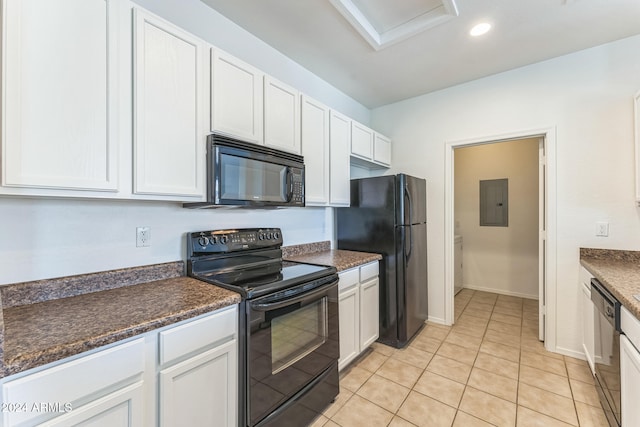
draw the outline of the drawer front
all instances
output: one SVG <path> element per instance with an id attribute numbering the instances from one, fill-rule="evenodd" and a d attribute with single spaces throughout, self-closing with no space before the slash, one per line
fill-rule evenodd
<path id="1" fill-rule="evenodd" d="M 71 404 L 73 408 L 78 406 L 77 401 L 95 398 L 112 391 L 116 384 L 120 386 L 128 381 L 134 382 L 141 379 L 145 364 L 145 352 L 144 339 L 140 338 L 133 341 L 82 357 L 3 384 L 2 389 L 2 399 L 4 403 L 11 404 L 26 403 L 28 411 L 24 412 L 4 412 L 3 417 L 5 426 L 21 425 L 26 422 L 37 418 L 42 420 L 59 415 L 59 413 L 32 411 L 33 405 L 50 404 Z"/>
<path id="2" fill-rule="evenodd" d="M 378 261 L 366 264 L 360 267 L 360 281 L 363 282 L 379 275 L 379 265 Z"/>
<path id="3" fill-rule="evenodd" d="M 177 361 L 191 354 L 236 336 L 237 332 L 238 317 L 237 306 L 235 305 L 217 311 L 204 317 L 189 322 L 159 333 L 159 344 L 160 364 L 163 365 Z"/>
<path id="4" fill-rule="evenodd" d="M 359 284 L 359 277 L 360 273 L 358 267 L 343 271 L 339 273 L 339 291 L 343 291 Z"/>
<path id="5" fill-rule="evenodd" d="M 635 347 L 640 351 L 640 321 L 623 306 L 621 308 L 621 328 L 623 332 Z"/>

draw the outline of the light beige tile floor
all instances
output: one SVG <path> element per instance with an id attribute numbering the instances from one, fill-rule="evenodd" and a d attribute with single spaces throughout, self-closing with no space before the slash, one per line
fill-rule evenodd
<path id="1" fill-rule="evenodd" d="M 331 427 L 401 427 L 405 426 L 450 427 L 498 426 L 521 427 L 545 427 L 564 426 L 607 427 L 588 366 L 584 361 L 548 352 L 538 340 L 538 308 L 537 301 L 464 289 L 455 296 L 455 324 L 452 328 L 428 323 L 405 349 L 397 349 L 377 343 L 361 358 L 341 373 L 340 393 L 337 400 L 311 425 Z"/>

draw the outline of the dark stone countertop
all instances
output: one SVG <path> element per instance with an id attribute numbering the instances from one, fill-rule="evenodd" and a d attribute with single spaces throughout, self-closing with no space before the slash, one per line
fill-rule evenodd
<path id="1" fill-rule="evenodd" d="M 633 295 L 640 295 L 640 251 L 628 251 L 580 248 L 580 258 L 581 264 L 611 292 L 622 304 L 626 309 L 640 320 L 640 300 L 636 299 Z"/>
<path id="2" fill-rule="evenodd" d="M 241 297 L 236 293 L 184 276 L 184 263 L 178 262 L 148 266 L 9 285 L 0 289 L 2 300 L 0 346 L 0 376 L 3 377 L 52 362 L 228 306 L 239 303 Z"/>
<path id="3" fill-rule="evenodd" d="M 288 252 L 283 249 L 283 256 L 286 260 L 331 266 L 335 267 L 339 272 L 375 261 L 382 260 L 382 255 L 375 253 L 371 253 L 342 250 L 332 250 L 328 244 L 330 242 L 322 242 L 319 244 L 310 244 L 314 246 L 306 246 L 310 250 L 305 250 L 305 245 L 299 245 L 294 252 Z"/>

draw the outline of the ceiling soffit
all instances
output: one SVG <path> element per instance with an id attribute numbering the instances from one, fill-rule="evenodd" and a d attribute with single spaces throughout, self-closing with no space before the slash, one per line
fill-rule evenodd
<path id="1" fill-rule="evenodd" d="M 388 2 L 388 0 L 328 0 L 335 7 L 366 41 L 377 51 L 416 35 L 424 31 L 458 16 L 458 10 L 454 0 L 415 0 L 398 4 L 398 2 Z"/>

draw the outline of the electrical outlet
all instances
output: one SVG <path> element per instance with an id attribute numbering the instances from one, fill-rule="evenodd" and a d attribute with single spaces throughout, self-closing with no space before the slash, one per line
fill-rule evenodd
<path id="1" fill-rule="evenodd" d="M 596 236 L 598 236 L 607 237 L 609 232 L 609 223 L 607 222 L 597 222 L 596 225 Z"/>
<path id="2" fill-rule="evenodd" d="M 151 245 L 150 227 L 146 226 L 142 227 L 137 227 L 136 230 L 136 246 L 139 247 L 147 247 Z"/>

